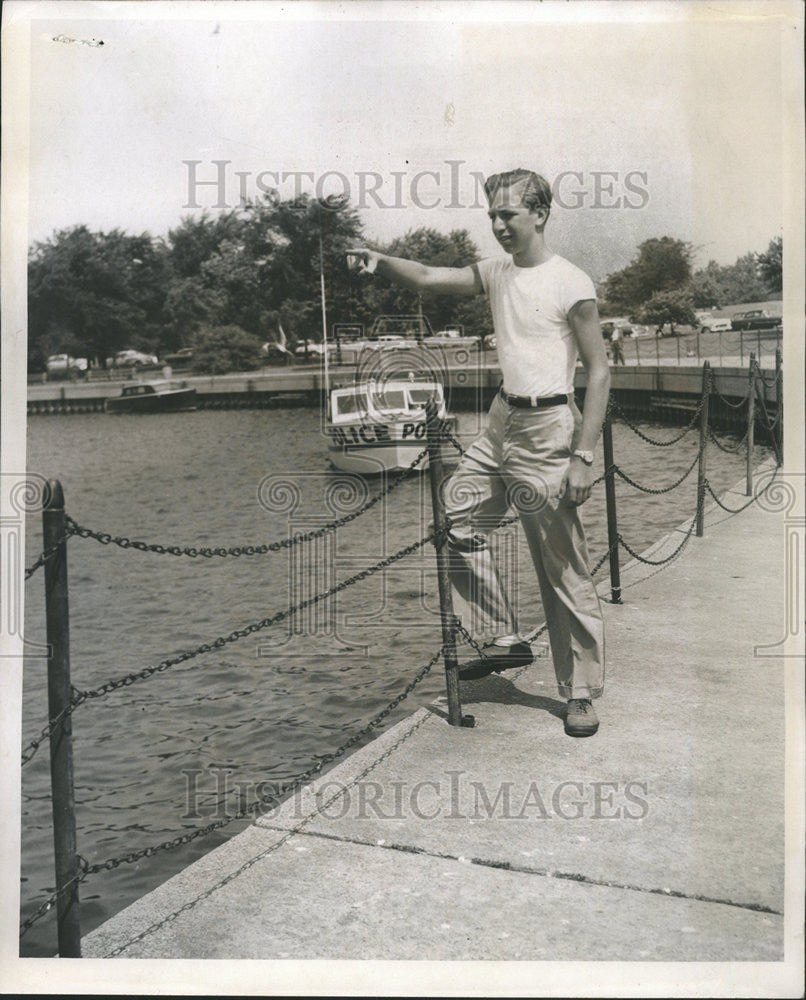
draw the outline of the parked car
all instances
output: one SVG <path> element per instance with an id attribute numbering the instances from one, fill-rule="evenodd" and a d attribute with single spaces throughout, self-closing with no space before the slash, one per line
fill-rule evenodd
<path id="1" fill-rule="evenodd" d="M 781 321 L 781 317 L 771 315 L 766 309 L 755 309 L 739 313 L 732 318 L 731 325 L 732 329 L 737 330 L 757 330 L 780 325 Z"/>
<path id="2" fill-rule="evenodd" d="M 46 364 L 46 370 L 48 374 L 54 374 L 61 373 L 65 374 L 76 373 L 85 373 L 88 369 L 88 358 L 74 358 L 67 354 L 56 354 L 48 357 Z"/>
<path id="3" fill-rule="evenodd" d="M 727 317 L 708 317 L 701 320 L 700 332 L 723 332 L 733 329 L 731 319 Z"/>
<path id="4" fill-rule="evenodd" d="M 107 358 L 107 366 L 114 367 L 139 367 L 159 364 L 157 356 L 148 354 L 132 349 L 126 349 L 117 352 L 112 358 Z"/>
<path id="5" fill-rule="evenodd" d="M 174 352 L 164 355 L 163 360 L 165 364 L 177 367 L 187 366 L 192 363 L 194 355 L 192 348 L 181 348 Z"/>

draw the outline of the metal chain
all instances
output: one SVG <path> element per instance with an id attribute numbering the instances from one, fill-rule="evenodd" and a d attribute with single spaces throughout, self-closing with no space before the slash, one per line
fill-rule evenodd
<path id="1" fill-rule="evenodd" d="M 708 479 L 704 479 L 704 486 L 718 506 L 723 510 L 730 514 L 736 514 L 741 513 L 757 501 L 760 497 L 765 495 L 774 481 L 778 473 L 778 467 L 776 467 L 769 481 L 761 492 L 752 496 L 749 500 L 740 507 L 736 509 L 727 507 L 716 495 Z"/>
<path id="2" fill-rule="evenodd" d="M 747 440 L 748 434 L 747 430 L 741 440 L 734 446 L 728 446 L 719 441 L 711 428 L 709 426 L 709 436 L 712 442 L 722 451 L 729 454 L 733 454 L 736 453 L 743 448 Z"/>
<path id="3" fill-rule="evenodd" d="M 460 456 L 464 455 L 464 449 L 458 439 L 453 433 L 447 425 L 443 430 L 443 432 L 445 437 L 457 450 Z"/>
<path id="4" fill-rule="evenodd" d="M 56 543 L 48 549 L 42 552 L 32 566 L 25 570 L 24 579 L 26 581 L 54 555 L 58 550 L 75 532 L 68 517 L 68 526 L 65 534 L 58 539 Z"/>
<path id="5" fill-rule="evenodd" d="M 739 409 L 745 405 L 749 399 L 750 389 L 749 386 L 743 398 L 738 403 L 734 403 L 729 400 L 718 390 L 715 377 L 712 372 L 711 386 L 713 392 L 722 403 L 732 409 Z"/>
<path id="6" fill-rule="evenodd" d="M 691 473 L 699 461 L 700 455 L 699 450 L 692 463 L 684 474 L 674 483 L 667 487 L 656 489 L 643 486 L 633 480 L 616 465 L 612 467 L 613 472 L 630 485 L 644 493 L 654 495 L 659 495 L 671 492 L 682 484 Z"/>
<path id="7" fill-rule="evenodd" d="M 301 831 L 314 819 L 347 791 L 356 785 L 394 753 L 401 744 L 410 738 L 416 731 L 434 716 L 426 712 L 419 721 L 390 746 L 377 758 L 372 761 L 326 801 L 318 805 L 296 825 L 268 847 L 261 851 L 221 878 L 217 882 L 164 917 L 151 924 L 125 943 L 117 946 L 103 957 L 115 958 L 133 944 L 137 943 L 191 909 L 237 878 L 259 861 L 276 851 Z"/>
<path id="8" fill-rule="evenodd" d="M 663 566 L 670 562 L 680 554 L 688 543 L 695 529 L 699 512 L 703 502 L 704 496 L 698 500 L 698 510 L 693 519 L 681 543 L 675 551 L 670 555 L 660 560 L 654 560 L 648 559 L 635 552 L 623 538 L 619 534 L 619 542 L 632 557 L 643 564 L 654 566 Z"/>
<path id="9" fill-rule="evenodd" d="M 771 380 L 768 381 L 765 377 L 761 369 L 757 360 L 755 362 L 755 368 L 758 377 L 765 387 L 770 388 L 774 387 L 782 377 L 782 369 L 780 374 L 778 373 L 772 376 Z"/>
<path id="10" fill-rule="evenodd" d="M 704 405 L 704 395 L 697 406 L 689 423 L 683 431 L 676 437 L 668 441 L 658 441 L 648 436 L 636 426 L 626 417 L 618 404 L 613 401 L 613 410 L 626 425 L 631 430 L 640 438 L 646 442 L 656 447 L 669 447 L 676 444 L 686 436 L 695 426 Z"/>
<path id="11" fill-rule="evenodd" d="M 411 554 L 429 542 L 436 541 L 439 532 L 433 531 L 422 539 L 403 548 L 396 553 L 357 573 L 315 596 L 290 606 L 274 615 L 235 630 L 227 636 L 220 636 L 213 641 L 140 670 L 109 681 L 94 689 L 76 692 L 69 706 L 54 720 L 44 727 L 38 737 L 32 740 L 22 750 L 22 766 L 30 761 L 41 744 L 64 718 L 72 714 L 78 706 L 89 700 L 102 697 L 115 690 L 129 686 L 162 671 L 265 629 L 358 583 Z"/>
<path id="12" fill-rule="evenodd" d="M 328 764 L 339 758 L 376 728 L 415 688 L 427 675 L 443 654 L 445 648 L 441 645 L 436 653 L 417 673 L 405 689 L 363 727 L 335 750 L 319 758 L 317 762 L 282 788 L 278 794 L 257 800 L 234 814 L 189 832 L 171 840 L 118 857 L 91 865 L 79 855 L 82 870 L 59 891 L 53 894 L 21 925 L 20 938 L 43 916 L 50 910 L 59 897 L 75 883 L 80 883 L 89 876 L 105 870 L 113 870 L 123 864 L 133 863 L 146 857 L 150 857 L 161 851 L 174 849 L 226 826 L 235 821 L 248 818 L 269 805 L 278 805 L 280 794 L 287 795 L 309 781 Z"/>
<path id="13" fill-rule="evenodd" d="M 319 538 L 336 530 L 359 517 L 408 479 L 428 452 L 426 447 L 403 472 L 384 489 L 370 499 L 358 510 L 347 514 L 317 529 L 299 533 L 287 538 L 269 543 L 223 548 L 166 546 L 161 544 L 152 544 L 123 537 L 113 537 L 110 533 L 96 531 L 80 526 L 68 515 L 67 521 L 72 533 L 82 538 L 91 538 L 105 545 L 113 544 L 121 548 L 174 556 L 201 557 L 233 557 L 257 555 L 279 551 Z"/>

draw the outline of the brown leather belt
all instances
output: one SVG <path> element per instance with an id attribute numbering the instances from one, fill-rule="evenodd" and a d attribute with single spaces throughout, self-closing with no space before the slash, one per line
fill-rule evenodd
<path id="1" fill-rule="evenodd" d="M 520 408 L 542 408 L 568 404 L 569 398 L 566 394 L 544 397 L 532 397 L 513 395 L 506 392 L 502 386 L 499 391 L 505 402 L 512 406 Z"/>

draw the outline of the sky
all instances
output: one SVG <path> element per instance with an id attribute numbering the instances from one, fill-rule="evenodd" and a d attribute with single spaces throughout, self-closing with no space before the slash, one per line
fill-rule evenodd
<path id="1" fill-rule="evenodd" d="M 384 242 L 420 226 L 469 230 L 482 256 L 500 252 L 490 233 L 477 177 L 523 165 L 543 173 L 554 186 L 555 205 L 547 233 L 550 245 L 599 279 L 629 263 L 642 239 L 667 235 L 693 243 L 696 263 L 731 263 L 743 253 L 763 251 L 781 229 L 782 116 L 780 47 L 783 24 L 773 16 L 725 18 L 713 4 L 432 4 L 323 4 L 294 7 L 259 2 L 223 4 L 38 4 L 31 27 L 29 241 L 48 239 L 56 229 L 77 225 L 164 235 L 186 215 L 217 211 L 272 187 L 288 198 L 298 188 L 314 194 L 346 192 L 360 208 L 368 241 Z"/>

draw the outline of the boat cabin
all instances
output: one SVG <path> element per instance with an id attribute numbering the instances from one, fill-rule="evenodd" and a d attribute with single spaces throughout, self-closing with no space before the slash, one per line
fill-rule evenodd
<path id="1" fill-rule="evenodd" d="M 331 394 L 331 421 L 335 424 L 398 415 L 403 416 L 422 412 L 427 402 L 432 399 L 436 402 L 440 415 L 444 410 L 444 394 L 442 385 L 438 383 L 416 382 L 401 382 L 386 382 L 377 386 L 353 386 L 333 390 Z"/>

